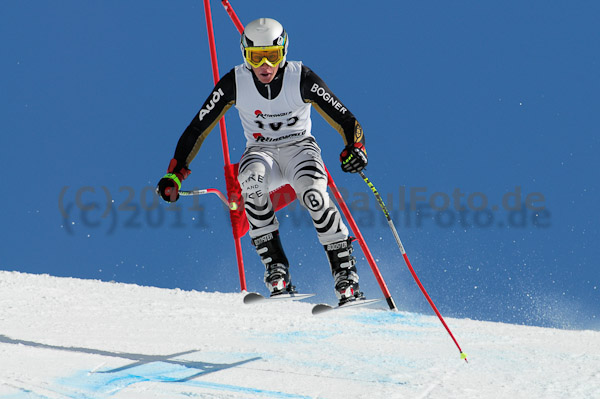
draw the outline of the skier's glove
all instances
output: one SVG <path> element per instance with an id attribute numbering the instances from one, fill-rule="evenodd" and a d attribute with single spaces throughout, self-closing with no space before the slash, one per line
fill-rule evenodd
<path id="1" fill-rule="evenodd" d="M 368 162 L 365 148 L 362 143 L 352 143 L 344 148 L 344 149 L 340 155 L 341 167 L 344 172 L 355 173 L 359 172 L 366 167 Z"/>
<path id="2" fill-rule="evenodd" d="M 181 182 L 192 172 L 184 166 L 178 167 L 177 160 L 175 159 L 171 159 L 167 173 L 159 182 L 156 189 L 157 193 L 162 197 L 162 199 L 168 202 L 175 202 L 180 198 L 179 191 L 181 188 Z"/>

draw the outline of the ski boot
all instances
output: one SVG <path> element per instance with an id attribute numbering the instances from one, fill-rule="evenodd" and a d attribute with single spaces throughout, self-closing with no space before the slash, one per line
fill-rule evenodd
<path id="1" fill-rule="evenodd" d="M 364 299 L 364 294 L 360 292 L 358 283 L 359 279 L 355 265 L 357 260 L 351 255 L 353 251 L 352 242 L 352 237 L 335 243 L 324 245 L 330 265 L 335 285 L 335 292 L 340 305 L 360 299 Z"/>
<path id="2" fill-rule="evenodd" d="M 281 245 L 278 230 L 252 239 L 252 242 L 261 258 L 261 260 L 265 267 L 264 281 L 270 292 L 270 297 L 285 293 L 296 293 L 295 287 L 291 283 L 289 271 L 289 263 Z"/>

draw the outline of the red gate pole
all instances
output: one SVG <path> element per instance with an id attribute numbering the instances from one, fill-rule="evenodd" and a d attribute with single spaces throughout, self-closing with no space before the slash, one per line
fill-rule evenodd
<path id="1" fill-rule="evenodd" d="M 210 0 L 204 0 L 204 5 L 208 36 L 211 60 L 214 84 L 218 82 L 220 77 L 219 73 L 216 49 L 210 4 Z M 241 290 L 245 291 L 247 290 L 241 245 L 241 241 L 240 237 L 237 237 L 232 228 L 232 232 L 234 240 Z M 225 121 L 224 117 L 222 117 L 219 122 L 223 152 L 224 163 L 226 170 L 231 164 L 230 160 L 227 136 Z M 229 187 L 227 189 L 229 198 L 230 191 Z M 231 210 L 230 212 L 230 219 L 231 217 Z"/>
<path id="2" fill-rule="evenodd" d="M 226 11 L 229 15 L 232 21 L 236 27 L 241 36 L 242 32 L 243 34 L 244 27 L 243 25 L 237 16 L 237 15 L 230 4 L 228 0 L 222 0 L 222 4 Z"/>
<path id="3" fill-rule="evenodd" d="M 328 180 L 328 184 L 349 224 L 353 233 L 354 233 L 368 262 L 385 297 L 389 307 L 392 310 L 396 309 L 395 303 L 391 295 L 375 261 L 349 209 L 327 169 Z"/>

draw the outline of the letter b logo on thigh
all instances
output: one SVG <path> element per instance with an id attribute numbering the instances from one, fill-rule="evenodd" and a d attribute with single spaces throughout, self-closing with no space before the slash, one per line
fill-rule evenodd
<path id="1" fill-rule="evenodd" d="M 318 190 L 314 189 L 309 189 L 302 195 L 302 200 L 305 206 L 311 211 L 316 212 L 322 210 L 324 206 L 324 200 L 322 194 Z"/>

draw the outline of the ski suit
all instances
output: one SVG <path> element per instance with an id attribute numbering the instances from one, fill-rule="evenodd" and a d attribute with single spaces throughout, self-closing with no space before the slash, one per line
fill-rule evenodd
<path id="1" fill-rule="evenodd" d="M 204 139 L 228 109 L 233 105 L 238 109 L 247 143 L 245 151 L 240 161 L 238 178 L 242 191 L 246 215 L 250 226 L 249 234 L 253 238 L 278 230 L 278 223 L 269 196 L 269 192 L 289 183 L 293 188 L 301 205 L 309 211 L 321 244 L 326 245 L 348 238 L 348 230 L 327 191 L 327 174 L 320 154 L 321 150 L 312 136 L 310 110 L 313 105 L 330 125 L 341 134 L 345 146 L 356 142 L 365 143 L 362 128 L 354 116 L 337 98 L 314 72 L 300 62 L 289 61 L 280 67 L 272 82 L 265 84 L 261 83 L 245 65 L 239 65 L 223 76 L 179 140 L 174 157 L 180 165 L 188 166 L 196 155 Z"/>

